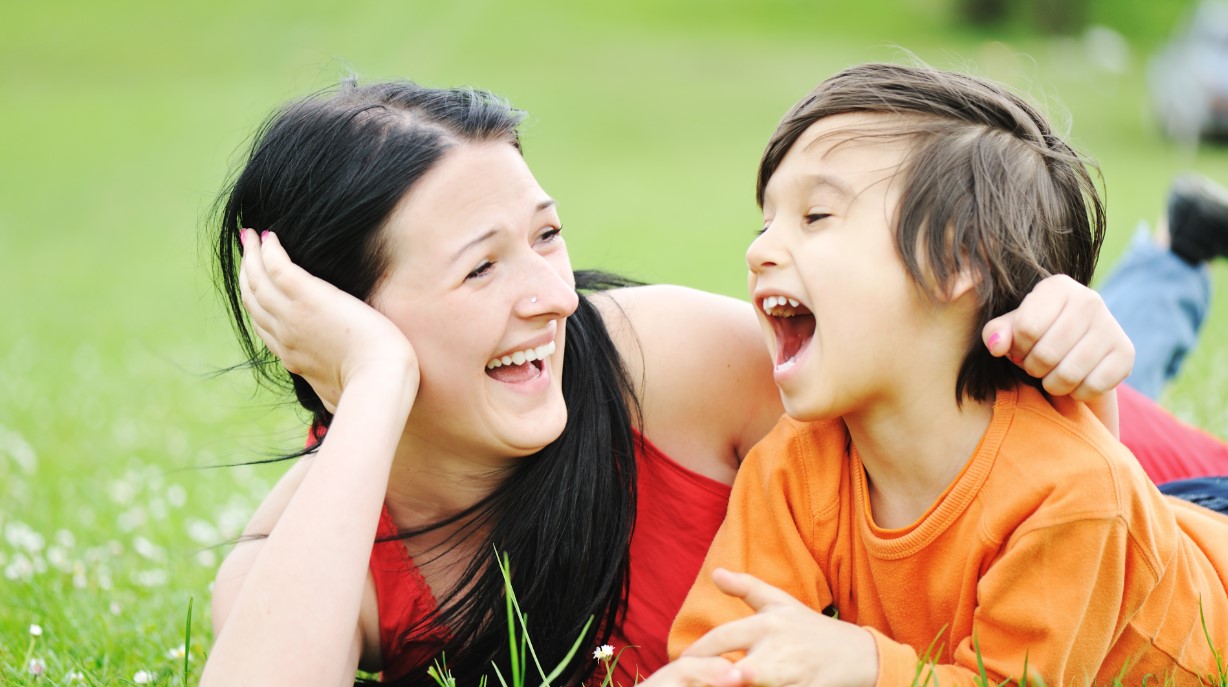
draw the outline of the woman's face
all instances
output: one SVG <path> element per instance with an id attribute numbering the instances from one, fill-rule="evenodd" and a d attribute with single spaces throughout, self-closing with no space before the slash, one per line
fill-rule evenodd
<path id="1" fill-rule="evenodd" d="M 536 452 L 561 434 L 568 416 L 561 389 L 566 318 L 578 307 L 573 277 L 554 202 L 540 187 L 517 150 L 505 142 L 456 145 L 406 194 L 390 218 L 382 238 L 390 258 L 389 271 L 370 302 L 400 327 L 416 350 L 422 380 L 406 431 L 436 452 L 452 452 L 466 460 L 485 463 Z"/>

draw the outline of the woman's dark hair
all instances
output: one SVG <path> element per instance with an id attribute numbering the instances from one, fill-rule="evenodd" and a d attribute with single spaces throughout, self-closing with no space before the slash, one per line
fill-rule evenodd
<path id="1" fill-rule="evenodd" d="M 628 554 L 635 509 L 635 439 L 631 420 L 639 409 L 622 361 L 594 307 L 582 294 L 577 311 L 566 321 L 567 362 L 561 381 L 569 416 L 562 435 L 536 454 L 513 462 L 499 488 L 464 512 L 394 538 L 411 538 L 446 526 L 456 528 L 442 548 L 460 545 L 475 552 L 455 589 L 438 600 L 438 611 L 408 630 L 401 640 L 411 642 L 431 627 L 443 627 L 449 636 L 441 650 L 459 684 L 474 684 L 496 664 L 505 676 L 511 673 L 502 579 L 495 552 L 509 557 L 512 583 L 538 656 L 548 668 L 560 663 L 578 637 L 584 650 L 606 641 L 624 609 L 629 575 Z M 491 94 L 470 89 L 433 89 L 402 81 L 358 86 L 351 82 L 293 103 L 276 112 L 257 133 L 245 166 L 219 200 L 214 242 L 219 286 L 229 307 L 240 343 L 260 381 L 292 388 L 300 404 L 312 414 L 315 429 L 325 431 L 333 418 L 305 380 L 286 371 L 255 335 L 243 309 L 238 286 L 241 228 L 275 231 L 290 257 L 302 268 L 365 301 L 369 299 L 389 268 L 381 238 L 383 226 L 405 193 L 452 148 L 461 144 L 502 141 L 519 149 L 518 127 L 522 114 Z M 590 651 L 580 650 L 561 677 L 562 681 L 585 679 L 595 667 Z M 608 288 L 626 283 L 609 275 L 577 273 L 578 289 Z M 431 686 L 426 663 L 415 667 L 398 685 Z M 587 633 L 580 634 L 589 617 L 596 619 Z M 419 565 L 428 565 L 440 552 L 435 550 Z"/>
<path id="2" fill-rule="evenodd" d="M 824 118 L 849 113 L 892 115 L 872 124 L 855 126 L 857 137 L 908 138 L 911 148 L 899 174 L 903 182 L 895 229 L 896 247 L 912 279 L 934 297 L 943 295 L 963 269 L 975 276 L 982 324 L 1016 308 L 1039 281 L 1053 274 L 1066 274 L 1086 285 L 1091 280 L 1105 232 L 1105 210 L 1088 168 L 1095 166 L 1066 143 L 1038 110 L 1022 98 L 991 82 L 959 73 L 890 64 L 865 64 L 845 70 L 823 82 L 785 114 L 763 153 L 758 174 L 757 201 L 762 207 L 766 186 L 793 145 L 811 125 Z M 997 390 L 1021 382 L 1040 387 L 1040 383 L 1004 358 L 993 358 L 981 342 L 979 326 L 973 332 L 955 384 L 955 399 L 989 400 Z"/>

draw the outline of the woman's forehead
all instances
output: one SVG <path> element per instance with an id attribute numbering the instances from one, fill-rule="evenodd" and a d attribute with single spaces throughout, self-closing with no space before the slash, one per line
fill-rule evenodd
<path id="1" fill-rule="evenodd" d="M 554 202 L 539 185 L 516 147 L 503 142 L 461 144 L 451 149 L 406 193 L 390 217 L 387 225 L 388 241 L 410 243 L 417 249 L 429 252 L 452 252 L 490 232 L 520 226 L 538 214 L 553 207 Z"/>

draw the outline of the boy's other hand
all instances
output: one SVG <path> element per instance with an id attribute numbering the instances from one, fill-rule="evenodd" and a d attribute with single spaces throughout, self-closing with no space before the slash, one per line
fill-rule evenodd
<path id="1" fill-rule="evenodd" d="M 997 357 L 1007 356 L 1030 375 L 1042 381 L 1045 390 L 1054 396 L 1069 396 L 1082 402 L 1091 402 L 1113 389 L 1130 374 L 1134 360 L 1134 347 L 1097 292 L 1064 275 L 1054 275 L 1038 283 L 1016 310 L 989 321 L 982 330 L 982 338 L 990 353 Z"/>
<path id="2" fill-rule="evenodd" d="M 754 615 L 727 623 L 711 630 L 684 652 L 682 657 L 715 657 L 734 652 L 747 653 L 713 683 L 715 687 L 810 687 L 875 685 L 878 674 L 877 650 L 872 634 L 854 624 L 830 618 L 811 609 L 787 593 L 748 574 L 718 569 L 712 574 L 715 584 L 723 593 L 741 598 L 755 611 Z"/>

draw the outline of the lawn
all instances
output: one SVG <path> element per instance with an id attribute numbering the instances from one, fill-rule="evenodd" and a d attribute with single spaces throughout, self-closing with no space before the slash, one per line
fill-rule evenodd
<path id="1" fill-rule="evenodd" d="M 209 583 L 224 549 L 284 467 L 214 467 L 276 455 L 301 445 L 303 422 L 282 400 L 256 390 L 245 373 L 214 374 L 240 358 L 213 287 L 200 235 L 216 193 L 239 162 L 250 133 L 277 104 L 356 73 L 365 78 L 408 77 L 430 85 L 474 85 L 499 92 L 530 113 L 525 130 L 526 155 L 543 186 L 559 200 L 574 264 L 744 296 L 744 250 L 760 222 L 753 200 L 753 175 L 761 148 L 780 115 L 815 83 L 843 66 L 867 60 L 920 60 L 1008 81 L 1066 121 L 1074 141 L 1103 165 L 1111 228 L 1102 264 L 1111 266 L 1140 218 L 1156 218 L 1173 174 L 1191 167 L 1228 183 L 1228 148 L 1180 148 L 1159 137 L 1146 104 L 1143 67 L 1182 10 L 1183 3 L 1092 2 L 1093 18 L 1124 36 L 1126 49 L 1112 66 L 1091 58 L 1084 38 L 1042 38 L 1021 18 L 993 30 L 960 27 L 943 0 L 867 0 L 839 10 L 793 0 L 617 3 L 616 15 L 579 3 L 397 0 L 155 3 L 134 1 L 38 3 L 15 0 L 0 7 L 0 292 L 4 299 L 0 363 L 0 684 L 64 684 L 78 676 L 86 684 L 181 684 L 185 649 L 192 684 L 211 640 L 208 618 Z M 1186 419 L 1228 437 L 1228 304 L 1218 299 L 1201 346 L 1163 402 Z M 1221 261 L 1213 276 L 1220 291 L 1228 287 L 1228 270 Z M 194 604 L 191 645 L 183 646 L 189 604 Z M 33 658 L 46 667 L 40 680 L 26 670 Z"/>

